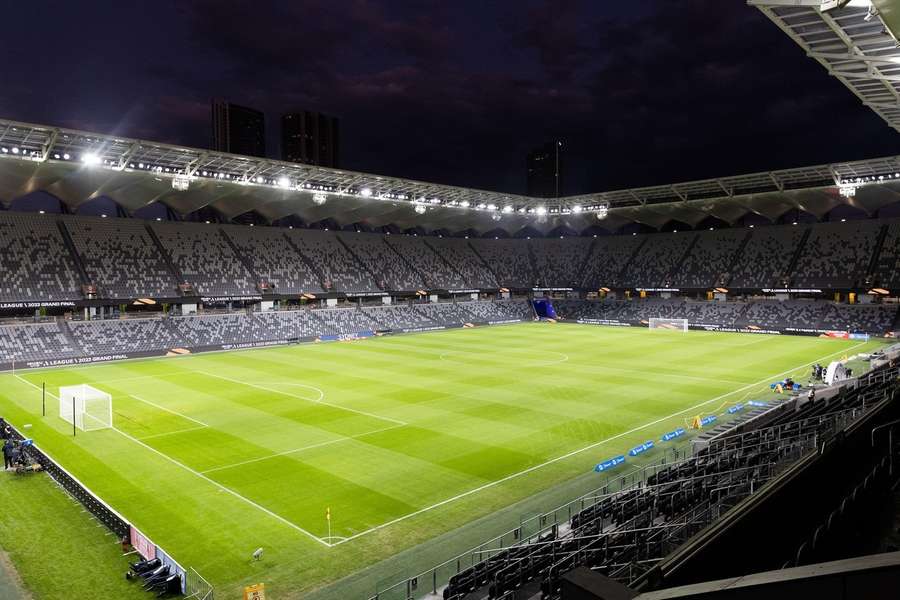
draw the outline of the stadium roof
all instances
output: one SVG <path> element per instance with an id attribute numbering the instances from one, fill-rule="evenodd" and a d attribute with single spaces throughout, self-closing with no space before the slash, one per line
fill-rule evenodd
<path id="1" fill-rule="evenodd" d="M 900 8 L 891 0 L 748 0 L 749 4 L 758 8 L 804 50 L 827 69 L 828 73 L 838 79 L 894 129 L 900 132 L 900 48 L 896 37 L 900 24 Z"/>
<path id="2" fill-rule="evenodd" d="M 39 190 L 56 196 L 72 213 L 88 201 L 105 195 L 131 213 L 154 203 L 163 203 L 182 216 L 210 206 L 228 221 L 253 210 L 269 223 L 294 214 L 309 224 L 332 218 L 339 226 L 361 222 L 372 228 L 393 224 L 402 229 L 413 228 L 488 231 L 500 228 L 512 233 L 529 226 L 544 234 L 560 226 L 579 232 L 595 224 L 612 231 L 633 222 L 659 228 L 672 220 L 695 226 L 711 216 L 731 224 L 751 212 L 773 220 L 795 208 L 820 217 L 839 204 L 850 204 L 870 214 L 883 206 L 900 201 L 900 156 L 789 169 L 551 199 L 535 198 L 285 162 L 0 119 L 0 199 L 7 206 L 15 199 Z"/>

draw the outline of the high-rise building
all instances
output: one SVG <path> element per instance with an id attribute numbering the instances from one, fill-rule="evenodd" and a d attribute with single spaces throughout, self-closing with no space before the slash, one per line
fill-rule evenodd
<path id="1" fill-rule="evenodd" d="M 528 154 L 527 159 L 527 195 L 535 197 L 553 198 L 560 197 L 562 189 L 562 142 L 557 140 L 542 145 Z"/>
<path id="2" fill-rule="evenodd" d="M 339 168 L 339 122 L 337 118 L 316 112 L 310 111 L 299 111 L 283 115 L 281 122 L 282 130 L 282 160 L 333 168 Z"/>
<path id="3" fill-rule="evenodd" d="M 258 157 L 265 157 L 265 124 L 264 113 L 255 109 L 239 105 L 222 100 L 212 100 L 213 149 L 219 151 Z"/>

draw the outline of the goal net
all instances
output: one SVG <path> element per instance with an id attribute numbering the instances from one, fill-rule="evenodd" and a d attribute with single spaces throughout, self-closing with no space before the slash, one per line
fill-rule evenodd
<path id="1" fill-rule="evenodd" d="M 111 395 L 86 384 L 59 387 L 59 401 L 60 417 L 69 423 L 84 431 L 90 431 L 112 427 L 112 416 Z"/>
<path id="2" fill-rule="evenodd" d="M 676 330 L 686 332 L 688 331 L 688 319 L 657 318 L 650 318 L 648 323 L 651 330 L 655 329 Z"/>

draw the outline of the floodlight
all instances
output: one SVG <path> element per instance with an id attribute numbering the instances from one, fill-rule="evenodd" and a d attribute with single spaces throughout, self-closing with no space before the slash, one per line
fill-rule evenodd
<path id="1" fill-rule="evenodd" d="M 280 177 L 277 182 L 279 186 L 283 188 L 287 188 L 290 187 L 290 180 L 286 177 Z"/>
<path id="2" fill-rule="evenodd" d="M 571 207 L 571 212 L 576 214 L 581 213 L 583 209 L 581 205 L 575 205 Z"/>
<path id="3" fill-rule="evenodd" d="M 365 187 L 360 190 L 360 194 L 365 197 L 369 197 L 372 195 L 372 191 L 369 187 Z"/>
<path id="4" fill-rule="evenodd" d="M 547 214 L 547 208 L 544 206 L 541 206 L 537 207 L 535 212 L 539 215 L 543 215 Z"/>
<path id="5" fill-rule="evenodd" d="M 82 160 L 86 165 L 93 166 L 100 164 L 101 160 L 99 156 L 95 154 L 91 153 L 92 154 L 85 154 L 82 158 Z"/>
<path id="6" fill-rule="evenodd" d="M 513 206 L 509 205 L 505 205 L 502 210 L 503 213 L 509 213 L 513 212 L 514 209 Z"/>
<path id="7" fill-rule="evenodd" d="M 605 219 L 608 215 L 609 207 L 608 203 L 604 203 L 597 206 L 596 211 L 596 215 L 599 220 Z"/>
<path id="8" fill-rule="evenodd" d="M 460 206 L 461 206 L 464 208 L 468 208 L 470 205 L 469 201 L 465 200 L 464 200 L 460 202 Z"/>

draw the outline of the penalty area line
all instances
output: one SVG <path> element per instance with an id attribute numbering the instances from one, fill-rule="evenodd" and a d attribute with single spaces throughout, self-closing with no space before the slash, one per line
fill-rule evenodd
<path id="1" fill-rule="evenodd" d="M 333 545 L 274 512 L 249 499 L 228 487 L 221 484 L 203 474 L 158 450 L 150 446 L 139 439 L 132 436 L 114 427 L 113 426 L 112 430 L 179 467 L 211 484 L 222 491 L 227 493 L 264 513 L 321 544 L 330 547 Z"/>
<path id="2" fill-rule="evenodd" d="M 409 423 L 399 420 L 340 405 L 327 402 L 323 400 L 325 393 L 319 388 L 311 385 L 303 384 L 290 384 L 293 385 L 301 385 L 316 390 L 319 394 L 319 399 L 313 399 L 281 390 L 212 373 L 204 371 L 195 371 L 198 373 L 238 384 L 252 387 L 273 393 L 279 394 L 298 399 L 370 417 L 394 423 L 398 425 L 408 425 Z"/>
<path id="3" fill-rule="evenodd" d="M 610 442 L 660 423 L 727 397 L 763 384 L 771 379 L 783 376 L 806 367 L 810 361 L 776 374 L 770 375 L 758 381 L 707 400 L 690 407 L 668 415 L 584 447 L 510 475 L 483 485 L 410 513 L 386 522 L 333 543 L 332 545 L 339 545 L 382 529 L 440 507 L 514 479 Z M 816 362 L 842 353 L 846 353 L 867 343 L 864 342 L 817 358 L 810 362 Z"/>
<path id="4" fill-rule="evenodd" d="M 110 427 L 110 429 L 166 460 L 203 480 L 224 492 L 229 494 L 319 543 L 327 547 L 332 547 L 334 544 L 328 542 L 281 516 L 223 485 L 184 464 L 125 432 L 114 427 Z M 35 384 L 24 379 L 20 377 L 20 380 L 38 390 L 42 389 Z M 58 399 L 57 395 L 47 392 L 51 396 Z"/>

